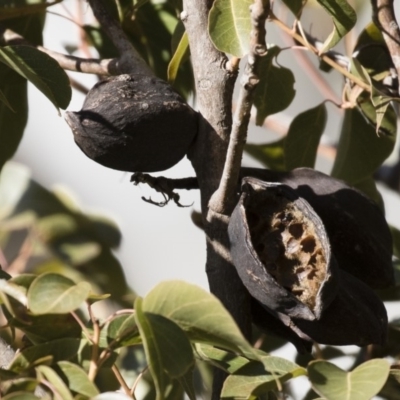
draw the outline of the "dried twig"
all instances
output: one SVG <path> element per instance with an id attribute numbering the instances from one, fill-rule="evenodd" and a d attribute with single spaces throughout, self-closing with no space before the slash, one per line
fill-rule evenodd
<path id="1" fill-rule="evenodd" d="M 267 53 L 265 39 L 266 33 L 265 26 L 265 22 L 269 12 L 270 5 L 268 0 L 256 0 L 250 8 L 253 28 L 251 33 L 250 44 L 250 50 L 242 79 L 242 85 L 236 110 L 234 115 L 230 140 L 225 163 L 222 177 L 218 189 L 212 196 L 209 203 L 210 212 L 207 219 L 211 219 L 215 213 L 225 215 L 229 215 L 235 202 L 235 194 L 240 170 L 243 151 L 246 140 L 251 111 L 253 93 L 255 88 L 259 81 L 257 73 L 257 66 L 260 58 Z"/>
<path id="2" fill-rule="evenodd" d="M 373 20 L 378 27 L 380 27 L 385 41 L 389 51 L 398 76 L 400 78 L 400 30 L 396 18 L 393 5 L 394 1 L 392 0 L 372 0 L 373 16 Z M 398 91 L 400 95 L 400 85 Z"/>
<path id="3" fill-rule="evenodd" d="M 180 198 L 179 194 L 175 193 L 174 190 L 179 189 L 187 189 L 185 190 L 197 189 L 199 188 L 197 178 L 192 177 L 179 179 L 172 179 L 164 177 L 154 177 L 150 175 L 141 173 L 136 173 L 131 176 L 131 180 L 136 186 L 140 183 L 144 183 L 148 185 L 155 190 L 163 195 L 165 201 L 159 202 L 154 202 L 151 198 L 147 199 L 142 197 L 143 200 L 149 203 L 162 207 L 168 204 L 172 199 L 178 207 L 187 207 L 179 202 Z"/>

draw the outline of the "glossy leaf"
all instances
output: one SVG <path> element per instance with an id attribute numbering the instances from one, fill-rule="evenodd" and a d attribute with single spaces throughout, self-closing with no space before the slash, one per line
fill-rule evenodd
<path id="1" fill-rule="evenodd" d="M 73 397 L 70 391 L 63 381 L 53 369 L 44 365 L 42 365 L 35 368 L 38 373 L 38 376 L 43 375 L 44 379 L 50 383 L 51 387 L 55 394 L 57 393 L 64 400 L 73 400 Z"/>
<path id="2" fill-rule="evenodd" d="M 324 102 L 316 107 L 306 111 L 296 116 L 290 126 L 289 131 L 286 137 L 284 146 L 285 152 L 285 164 L 287 169 L 289 170 L 300 167 L 309 167 L 313 168 L 315 163 L 319 142 L 325 128 L 327 117 L 327 112 Z"/>
<path id="3" fill-rule="evenodd" d="M 0 102 L 1 102 L 6 106 L 13 112 L 15 113 L 15 112 L 12 107 L 8 100 L 7 99 L 6 95 L 0 90 Z"/>
<path id="4" fill-rule="evenodd" d="M 50 355 L 51 358 L 54 363 L 60 361 L 73 359 L 77 354 L 82 342 L 80 339 L 64 338 L 25 348 L 18 353 L 9 367 L 9 370 L 19 373 L 29 368 L 33 363 Z"/>
<path id="5" fill-rule="evenodd" d="M 189 46 L 188 37 L 186 32 L 184 32 L 179 42 L 172 58 L 168 66 L 167 74 L 168 76 L 168 81 L 172 83 L 175 81 L 180 66 L 187 56 L 189 52 Z"/>
<path id="6" fill-rule="evenodd" d="M 333 20 L 334 28 L 329 37 L 325 40 L 323 48 L 320 53 L 327 51 L 338 43 L 341 39 L 344 36 L 353 28 L 357 20 L 357 16 L 353 8 L 348 4 L 347 0 L 317 0 L 320 5 L 329 13 Z"/>
<path id="7" fill-rule="evenodd" d="M 107 327 L 107 339 L 110 345 L 112 344 L 112 348 L 123 347 L 129 346 L 133 344 L 141 343 L 141 339 L 139 333 L 138 327 L 136 323 L 135 316 L 132 314 L 123 315 L 117 316 L 111 320 Z"/>
<path id="8" fill-rule="evenodd" d="M 368 123 L 364 119 L 357 109 L 350 109 L 345 111 L 345 115 L 344 119 L 336 157 L 332 172 L 332 176 L 344 180 L 350 184 L 356 184 L 372 174 L 383 162 L 389 156 L 393 150 L 396 138 L 395 135 L 387 135 L 377 136 L 374 128 Z"/>
<path id="9" fill-rule="evenodd" d="M 135 302 L 135 317 L 141 336 L 149 365 L 157 390 L 157 399 L 163 399 L 170 380 L 182 377 L 194 364 L 193 352 L 189 341 L 184 332 L 172 321 L 160 315 L 144 311 L 142 307 L 142 299 L 137 298 Z"/>
<path id="10" fill-rule="evenodd" d="M 251 362 L 238 370 L 227 378 L 224 383 L 221 395 L 221 399 L 251 399 L 255 397 L 266 393 L 271 390 L 275 389 L 288 380 L 306 374 L 306 370 L 294 363 L 283 358 L 271 356 L 261 356 L 262 363 Z"/>
<path id="11" fill-rule="evenodd" d="M 70 390 L 77 393 L 91 398 L 95 396 L 100 393 L 99 392 L 95 385 L 90 381 L 86 372 L 81 368 L 75 364 L 68 361 L 61 361 L 57 363 L 62 372 L 62 376 L 66 381 Z"/>
<path id="12" fill-rule="evenodd" d="M 19 45 L 17 46 L 7 46 L 0 48 L 0 61 L 8 66 L 23 77 L 32 83 L 58 108 L 66 109 L 70 101 L 72 93 L 68 77 L 65 72 L 53 58 L 33 47 Z"/>
<path id="13" fill-rule="evenodd" d="M 263 144 L 246 144 L 245 151 L 258 161 L 262 163 L 265 166 L 273 170 L 282 171 L 286 171 L 284 153 L 285 137 L 274 142 Z"/>
<path id="14" fill-rule="evenodd" d="M 378 393 L 385 383 L 389 375 L 390 368 L 388 362 L 383 359 L 373 359 L 360 365 L 351 372 L 344 371 L 332 363 L 325 361 L 314 361 L 309 364 L 307 369 L 309 378 L 313 388 L 319 395 L 329 400 L 341 400 L 345 399 L 358 400 L 368 400 Z"/>
<path id="15" fill-rule="evenodd" d="M 27 92 L 27 83 L 22 79 L 16 79 L 15 82 L 9 80 L 9 76 L 1 73 L 3 68 L 0 68 L 0 88 L 9 105 L 3 102 L 0 103 L 0 171 L 4 165 L 13 155 L 18 147 L 26 125 L 28 115 Z"/>
<path id="16" fill-rule="evenodd" d="M 243 354 L 247 357 L 258 359 L 249 343 L 245 340 L 233 319 L 216 297 L 195 285 L 180 281 L 168 281 L 159 284 L 143 299 L 143 312 L 161 315 L 173 321 L 183 329 L 187 334 L 191 341 L 206 343 L 217 346 Z"/>
<path id="17" fill-rule="evenodd" d="M 358 189 L 366 195 L 378 205 L 378 206 L 382 211 L 384 214 L 384 202 L 381 194 L 377 188 L 376 182 L 372 176 L 369 176 L 353 185 L 355 186 L 354 187 Z"/>
<path id="18" fill-rule="evenodd" d="M 254 91 L 254 105 L 257 109 L 256 120 L 256 125 L 261 126 L 267 116 L 277 113 L 287 108 L 291 103 L 295 96 L 296 92 L 294 88 L 295 79 L 292 71 L 286 68 L 274 66 L 273 63 L 274 58 L 279 54 L 280 50 L 276 45 L 268 49 L 267 55 L 261 58 L 258 68 L 260 80 Z"/>
<path id="19" fill-rule="evenodd" d="M 73 311 L 79 307 L 88 297 L 90 290 L 90 284 L 86 282 L 80 282 L 76 284 L 70 279 L 58 274 L 50 273 L 38 276 L 32 283 L 28 291 L 28 306 L 32 313 L 39 315 L 48 313 L 61 314 Z"/>
<path id="20" fill-rule="evenodd" d="M 240 58 L 247 54 L 249 50 L 251 26 L 250 12 L 249 7 L 253 2 L 250 0 L 241 0 L 237 1 L 227 0 L 215 0 L 209 14 L 209 20 L 208 29 L 210 37 L 214 45 L 219 51 L 227 53 Z"/>
<path id="21" fill-rule="evenodd" d="M 210 362 L 214 365 L 216 365 L 228 373 L 232 374 L 250 362 L 248 359 L 230 352 L 205 344 L 197 343 L 196 346 L 196 356 L 202 360 Z"/>

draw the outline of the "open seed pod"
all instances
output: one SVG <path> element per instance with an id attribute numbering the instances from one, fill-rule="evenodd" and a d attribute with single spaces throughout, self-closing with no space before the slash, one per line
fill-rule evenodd
<path id="1" fill-rule="evenodd" d="M 299 168 L 289 172 L 280 172 L 254 168 L 242 168 L 242 176 L 249 176 L 271 182 L 280 182 L 294 189 L 296 193 L 310 204 L 322 221 L 329 237 L 331 248 L 340 269 L 347 271 L 374 289 L 385 288 L 394 284 L 394 273 L 392 263 L 392 239 L 388 225 L 381 210 L 368 198 L 358 190 L 349 186 L 343 182 L 320 172 L 307 168 Z"/>
<path id="2" fill-rule="evenodd" d="M 293 189 L 285 185 L 264 182 L 254 178 L 242 178 L 242 195 L 231 217 L 228 229 L 233 262 L 242 281 L 252 296 L 271 311 L 292 317 L 311 321 L 319 318 L 335 297 L 338 291 L 336 277 L 337 269 L 335 261 L 332 257 L 328 238 L 321 220 L 308 203 L 297 195 Z"/>
<path id="3" fill-rule="evenodd" d="M 67 112 L 65 117 L 74 135 L 75 142 L 88 157 L 103 165 L 114 169 L 133 172 L 153 172 L 160 171 L 170 168 L 182 159 L 187 152 L 197 132 L 197 114 L 172 88 L 169 84 L 155 77 L 143 76 L 120 75 L 116 77 L 112 77 L 98 83 L 91 89 L 86 98 L 82 110 L 78 112 Z"/>
<path id="4" fill-rule="evenodd" d="M 304 319 L 294 318 L 278 313 L 274 313 L 266 307 L 260 304 L 252 306 L 252 315 L 254 323 L 263 330 L 275 332 L 293 343 L 299 351 L 309 350 L 306 343 L 314 341 L 321 344 L 336 345 L 353 345 L 364 346 L 370 344 L 383 344 L 386 340 L 388 320 L 386 310 L 382 302 L 370 288 L 362 282 L 344 271 L 340 271 L 340 281 L 339 290 L 336 297 L 325 311 L 319 320 L 309 321 Z"/>

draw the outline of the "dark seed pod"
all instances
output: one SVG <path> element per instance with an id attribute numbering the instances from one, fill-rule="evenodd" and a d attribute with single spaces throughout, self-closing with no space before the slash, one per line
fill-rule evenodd
<path id="1" fill-rule="evenodd" d="M 374 289 L 385 288 L 394 284 L 394 273 L 392 263 L 392 239 L 388 225 L 381 210 L 368 198 L 364 194 L 341 181 L 309 168 L 301 168 L 288 172 L 279 172 L 262 169 L 250 168 L 242 168 L 242 176 L 250 176 L 270 182 L 280 182 L 294 189 L 298 195 L 306 200 L 312 207 L 321 219 L 328 234 L 332 250 L 339 267 L 353 275 Z"/>
<path id="2" fill-rule="evenodd" d="M 382 302 L 368 286 L 344 271 L 340 271 L 340 283 L 337 295 L 319 320 L 309 321 L 297 318 L 293 318 L 277 313 L 273 313 L 268 308 L 261 305 L 252 306 L 252 314 L 254 323 L 261 329 L 278 333 L 294 344 L 299 351 L 309 350 L 306 343 L 314 341 L 321 344 L 336 345 L 353 345 L 364 346 L 370 344 L 384 344 L 386 340 L 388 320 L 386 310 Z"/>
<path id="3" fill-rule="evenodd" d="M 103 165 L 114 169 L 133 172 L 153 172 L 160 171 L 170 168 L 182 159 L 187 152 L 197 132 L 197 113 L 185 103 L 183 99 L 175 92 L 169 84 L 156 77 L 121 75 L 116 77 L 112 77 L 98 83 L 91 89 L 86 98 L 82 110 L 78 112 L 67 112 L 65 117 L 74 134 L 75 141 L 84 153 L 90 158 Z"/>
<path id="4" fill-rule="evenodd" d="M 264 182 L 254 178 L 244 178 L 242 182 L 242 195 L 231 217 L 228 230 L 231 246 L 231 253 L 234 264 L 243 283 L 253 297 L 266 307 L 274 312 L 284 314 L 292 318 L 299 318 L 312 321 L 319 318 L 335 297 L 338 289 L 335 274 L 338 270 L 332 257 L 328 239 L 322 222 L 308 203 L 297 195 L 295 191 L 285 185 Z"/>

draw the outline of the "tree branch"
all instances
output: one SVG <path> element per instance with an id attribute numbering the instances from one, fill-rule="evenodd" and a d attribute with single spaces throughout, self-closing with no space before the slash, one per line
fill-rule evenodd
<path id="1" fill-rule="evenodd" d="M 101 60 L 97 59 L 86 59 L 73 56 L 67 55 L 50 50 L 42 46 L 34 46 L 19 34 L 0 25 L 0 33 L 1 31 L 0 41 L 5 45 L 23 45 L 37 48 L 39 50 L 47 54 L 58 62 L 61 67 L 66 70 L 102 75 L 117 75 L 121 73 L 118 68 L 118 59 L 105 59 Z"/>
<path id="2" fill-rule="evenodd" d="M 119 52 L 121 57 L 118 61 L 118 69 L 123 73 L 149 75 L 154 75 L 153 71 L 148 66 L 135 49 L 118 22 L 110 16 L 101 0 L 89 0 L 89 3 L 95 16 Z"/>
<path id="3" fill-rule="evenodd" d="M 372 0 L 373 15 L 372 17 L 375 24 L 380 28 L 387 46 L 397 73 L 398 79 L 400 76 L 400 31 L 394 11 L 393 0 Z M 397 92 L 400 94 L 400 84 Z"/>
<path id="4" fill-rule="evenodd" d="M 259 81 L 257 68 L 260 58 L 267 53 L 265 38 L 266 34 L 265 23 L 268 16 L 270 7 L 269 0 L 255 0 L 254 4 L 250 6 L 252 23 L 253 27 L 251 32 L 250 45 L 250 50 L 242 79 L 242 85 L 234 117 L 228 150 L 221 180 L 218 190 L 212 196 L 209 204 L 210 210 L 208 219 L 212 218 L 214 212 L 215 213 L 226 215 L 230 215 L 236 202 L 236 190 L 241 164 L 242 156 L 247 137 L 247 133 L 251 112 L 253 92 Z"/>

